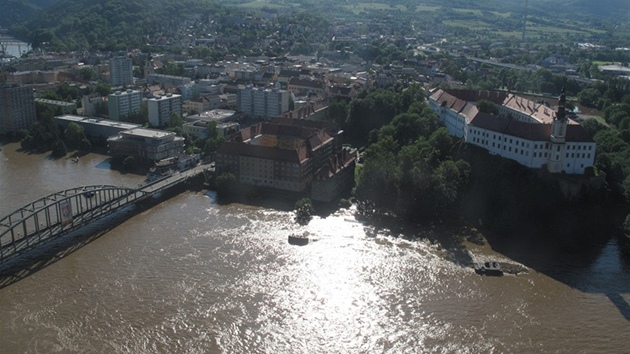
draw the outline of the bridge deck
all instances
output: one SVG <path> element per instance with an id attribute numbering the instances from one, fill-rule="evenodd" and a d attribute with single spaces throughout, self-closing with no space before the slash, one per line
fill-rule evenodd
<path id="1" fill-rule="evenodd" d="M 0 219 L 0 264 L 44 243 L 82 227 L 105 216 L 134 204 L 172 187 L 208 169 L 209 165 L 200 165 L 189 170 L 176 173 L 170 176 L 145 184 L 140 185 L 138 189 L 112 186 L 84 186 L 61 191 L 42 198 L 26 205 L 12 213 Z"/>

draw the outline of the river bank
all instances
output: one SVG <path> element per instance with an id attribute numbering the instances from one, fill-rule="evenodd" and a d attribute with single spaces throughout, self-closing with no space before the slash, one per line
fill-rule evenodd
<path id="1" fill-rule="evenodd" d="M 547 250 L 547 245 L 533 244 L 525 238 L 495 240 L 478 227 L 461 227 L 448 221 L 405 228 L 394 225 L 375 225 L 356 219 L 354 210 L 343 208 L 324 216 L 315 216 L 307 226 L 294 224 L 291 210 L 238 203 L 218 204 L 215 192 L 185 191 L 123 221 L 101 236 L 34 273 L 0 289 L 0 331 L 0 348 L 7 352 L 49 353 L 54 351 L 70 353 L 95 352 L 122 353 L 167 352 L 259 352 L 264 353 L 399 352 L 621 352 L 630 346 L 630 265 L 612 241 L 591 250 L 588 257 Z M 0 149 L 0 196 L 11 203 L 0 203 L 0 215 L 37 198 L 70 186 L 91 184 L 134 185 L 143 177 L 99 167 L 107 157 L 89 154 L 76 163 L 16 152 L 13 144 Z M 478 276 L 468 263 L 474 259 L 520 264 L 531 270 L 527 273 L 496 278 Z M 315 240 L 302 248 L 287 244 L 287 234 L 308 232 Z"/>

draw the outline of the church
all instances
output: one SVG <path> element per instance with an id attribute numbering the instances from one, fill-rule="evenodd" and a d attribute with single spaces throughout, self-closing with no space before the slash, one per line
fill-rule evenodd
<path id="1" fill-rule="evenodd" d="M 583 175 L 586 169 L 594 165 L 596 145 L 589 133 L 578 123 L 568 118 L 566 110 L 566 97 L 563 91 L 559 99 L 558 107 L 554 110 L 543 103 L 534 102 L 511 93 L 492 91 L 452 90 L 434 89 L 429 98 L 429 105 L 437 114 L 452 136 L 463 138 L 465 142 L 482 148 L 494 155 L 513 160 L 529 168 L 545 168 L 552 173 L 563 173 L 575 175 Z M 483 99 L 491 102 L 499 107 L 498 116 L 482 112 L 477 107 L 475 103 Z"/>

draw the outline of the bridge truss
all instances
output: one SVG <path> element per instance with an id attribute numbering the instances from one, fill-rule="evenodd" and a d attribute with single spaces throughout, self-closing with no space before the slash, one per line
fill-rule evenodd
<path id="1" fill-rule="evenodd" d="M 37 200 L 17 210 L 0 220 L 0 264 L 13 258 L 26 251 L 79 228 L 95 220 L 124 208 L 151 195 L 149 191 L 105 185 L 98 186 L 85 186 L 69 189 L 52 194 Z"/>

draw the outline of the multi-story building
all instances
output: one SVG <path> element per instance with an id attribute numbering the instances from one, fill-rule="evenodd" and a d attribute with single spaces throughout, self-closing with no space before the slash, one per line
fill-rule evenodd
<path id="1" fill-rule="evenodd" d="M 142 101 L 142 92 L 140 91 L 130 89 L 124 92 L 118 91 L 108 96 L 109 116 L 111 120 L 121 121 L 126 117 L 132 114 L 140 112 Z"/>
<path id="2" fill-rule="evenodd" d="M 147 83 L 151 85 L 156 84 L 177 86 L 181 86 L 185 85 L 190 84 L 192 80 L 188 77 L 170 75 L 160 74 L 151 74 L 147 76 Z"/>
<path id="3" fill-rule="evenodd" d="M 288 86 L 288 90 L 296 94 L 303 95 L 310 94 L 314 94 L 323 95 L 325 91 L 325 85 L 323 81 L 314 79 L 304 79 L 297 77 L 293 77 L 289 79 Z"/>
<path id="4" fill-rule="evenodd" d="M 57 79 L 59 72 L 55 71 L 46 71 L 37 70 L 33 71 L 20 71 L 7 74 L 7 83 L 24 84 L 34 84 L 49 83 L 53 82 L 58 81 Z"/>
<path id="5" fill-rule="evenodd" d="M 567 118 L 565 110 L 566 98 L 564 94 L 560 96 L 558 107 L 554 110 L 543 104 L 535 103 L 514 95 L 494 92 L 457 90 L 447 91 L 435 89 L 429 99 L 429 104 L 443 122 L 451 135 L 462 138 L 466 142 L 484 149 L 492 154 L 513 160 L 529 168 L 547 168 L 551 173 L 584 174 L 586 169 L 594 165 L 596 144 L 588 132 L 579 124 Z M 496 116 L 481 112 L 473 103 L 481 99 L 485 99 L 498 104 L 500 113 Z"/>
<path id="6" fill-rule="evenodd" d="M 133 85 L 133 66 L 132 59 L 128 57 L 116 57 L 109 60 L 110 66 L 110 81 L 112 86 L 116 87 L 128 85 Z"/>
<path id="7" fill-rule="evenodd" d="M 183 133 L 196 137 L 196 138 L 205 139 L 209 137 L 209 128 L 212 121 L 202 120 L 196 120 L 198 121 L 188 122 L 184 123 L 182 127 Z M 218 137 L 226 138 L 232 134 L 238 132 L 240 128 L 239 124 L 235 122 L 221 123 L 215 123 Z"/>
<path id="8" fill-rule="evenodd" d="M 57 116 L 52 119 L 62 132 L 67 128 L 70 123 L 74 123 L 83 127 L 85 135 L 92 138 L 102 139 L 106 139 L 112 136 L 118 135 L 120 132 L 142 127 L 141 125 L 116 121 L 108 120 L 100 118 L 93 118 L 82 116 L 73 115 L 65 114 L 67 115 Z"/>
<path id="9" fill-rule="evenodd" d="M 91 95 L 84 95 L 82 98 L 82 114 L 86 116 L 92 116 L 96 114 L 97 110 L 97 106 L 105 101 L 104 98 L 97 94 Z"/>
<path id="10" fill-rule="evenodd" d="M 281 116 L 289 110 L 289 92 L 285 90 L 275 89 L 254 88 L 252 85 L 238 89 L 237 99 L 238 109 L 246 114 L 256 117 L 268 119 Z"/>
<path id="11" fill-rule="evenodd" d="M 199 113 L 208 111 L 210 110 L 220 108 L 221 100 L 218 95 L 206 95 L 195 99 L 184 101 L 183 108 L 184 112 L 195 112 Z"/>
<path id="12" fill-rule="evenodd" d="M 62 101 L 47 99 L 40 98 L 36 98 L 35 101 L 37 103 L 43 104 L 55 110 L 59 109 L 62 114 L 67 114 L 71 113 L 77 109 L 77 104 L 74 102 L 70 102 Z"/>
<path id="13" fill-rule="evenodd" d="M 177 156 L 184 151 L 184 138 L 176 136 L 174 132 L 142 128 L 134 128 L 134 129 L 123 131 L 114 136 L 108 138 L 109 153 L 113 156 L 121 156 L 123 157 L 132 156 L 144 163 L 152 163 L 164 159 Z"/>
<path id="14" fill-rule="evenodd" d="M 230 172 L 236 174 L 239 183 L 300 193 L 311 191 L 312 198 L 318 200 L 333 200 L 343 188 L 353 185 L 351 180 L 345 181 L 354 177 L 346 172 L 354 169 L 355 155 L 344 153 L 341 142 L 341 131 L 331 124 L 321 122 L 280 118 L 270 122 L 266 122 L 251 126 L 232 135 L 230 140 L 222 144 L 216 155 L 217 171 L 222 172 Z M 316 177 L 316 189 L 310 190 Z"/>
<path id="15" fill-rule="evenodd" d="M 0 134 L 14 134 L 19 132 L 20 130 L 29 128 L 37 119 L 36 114 L 34 93 L 32 87 L 25 87 L 14 85 L 0 85 Z"/>
<path id="16" fill-rule="evenodd" d="M 180 95 L 172 94 L 168 94 L 165 96 L 157 97 L 147 100 L 149 118 L 149 122 L 153 127 L 166 126 L 169 122 L 170 116 L 174 113 L 180 116 L 182 115 L 182 100 Z"/>

